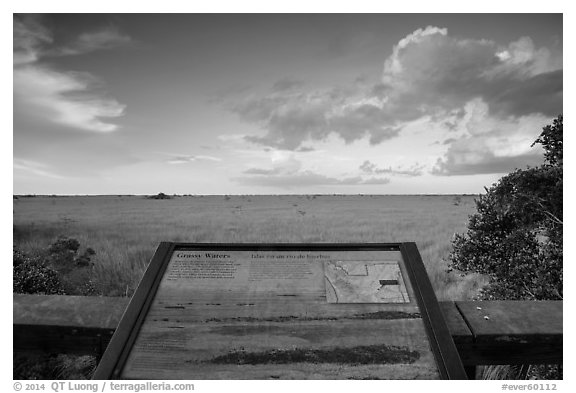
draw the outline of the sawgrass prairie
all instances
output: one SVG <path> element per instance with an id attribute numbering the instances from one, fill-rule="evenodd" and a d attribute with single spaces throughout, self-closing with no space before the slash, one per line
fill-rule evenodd
<path id="1" fill-rule="evenodd" d="M 99 294 L 110 296 L 131 296 L 158 244 L 162 241 L 243 243 L 248 242 L 312 243 L 335 242 L 416 242 L 439 300 L 461 300 L 473 298 L 487 279 L 477 275 L 462 276 L 456 272 L 447 273 L 447 261 L 453 235 L 465 231 L 469 215 L 475 211 L 474 196 L 436 195 L 391 196 L 387 195 L 317 195 L 221 196 L 175 196 L 170 199 L 155 200 L 142 196 L 39 196 L 14 198 L 14 245 L 26 252 L 34 253 L 43 251 L 59 236 L 73 237 L 79 240 L 83 248 L 90 247 L 96 251 L 89 275 Z"/>

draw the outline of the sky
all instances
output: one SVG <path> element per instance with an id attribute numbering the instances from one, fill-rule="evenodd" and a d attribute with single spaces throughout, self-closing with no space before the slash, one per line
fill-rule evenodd
<path id="1" fill-rule="evenodd" d="M 530 145 L 563 109 L 563 19 L 561 14 L 316 14 L 305 15 L 227 14 L 18 14 L 13 16 L 13 190 L 14 194 L 345 194 L 476 194 L 513 169 L 539 165 L 543 162 L 541 147 Z"/>

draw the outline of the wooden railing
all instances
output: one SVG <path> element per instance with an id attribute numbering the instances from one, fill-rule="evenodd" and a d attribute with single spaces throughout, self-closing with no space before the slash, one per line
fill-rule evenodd
<path id="1" fill-rule="evenodd" d="M 469 302 L 440 302 L 441 308 L 463 363 L 470 378 L 474 378 L 477 365 L 513 364 L 561 364 L 563 355 L 562 318 L 562 301 L 495 301 Z M 129 298 L 25 295 L 13 294 L 13 351 L 18 352 L 32 352 L 90 354 L 99 357 L 103 354 L 128 303 Z"/>

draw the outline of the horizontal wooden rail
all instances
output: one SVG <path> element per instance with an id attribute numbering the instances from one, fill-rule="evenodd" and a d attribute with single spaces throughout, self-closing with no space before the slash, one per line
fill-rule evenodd
<path id="1" fill-rule="evenodd" d="M 475 379 L 477 365 L 486 365 L 553 364 L 563 364 L 562 301 L 490 301 L 468 302 L 440 302 L 440 306 L 469 378 Z"/>
<path id="2" fill-rule="evenodd" d="M 115 297 L 103 297 L 43 295 L 31 295 L 13 294 L 13 351 L 18 352 L 31 352 L 85 354 L 101 356 L 106 348 L 129 302 L 129 298 Z"/>
<path id="3" fill-rule="evenodd" d="M 562 301 L 495 301 L 469 302 L 440 302 L 441 308 L 463 363 L 469 370 L 478 365 L 509 364 L 562 364 Z M 14 351 L 60 353 L 91 354 L 99 357 L 103 354 L 128 303 L 129 298 L 65 296 L 50 296 L 13 294 L 13 323 Z"/>

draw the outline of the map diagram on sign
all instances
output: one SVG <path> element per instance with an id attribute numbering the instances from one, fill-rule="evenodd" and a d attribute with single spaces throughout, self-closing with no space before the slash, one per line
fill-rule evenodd
<path id="1" fill-rule="evenodd" d="M 326 286 L 327 303 L 406 303 L 410 302 L 400 267 L 397 261 L 325 261 L 324 267 Z"/>

